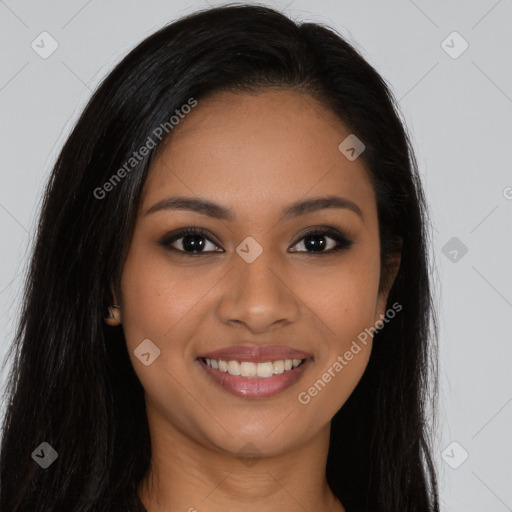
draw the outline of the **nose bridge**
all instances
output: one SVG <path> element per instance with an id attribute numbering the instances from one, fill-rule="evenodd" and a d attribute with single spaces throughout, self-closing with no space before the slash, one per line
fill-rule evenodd
<path id="1" fill-rule="evenodd" d="M 232 322 L 243 323 L 252 330 L 261 331 L 278 322 L 290 322 L 296 319 L 298 312 L 298 301 L 291 290 L 292 286 L 286 286 L 283 275 L 283 266 L 278 258 L 268 249 L 264 249 L 254 260 L 246 259 L 243 253 L 233 254 L 233 264 L 236 268 L 223 295 L 219 309 L 219 313 L 223 322 Z M 238 249 L 247 249 L 243 242 Z M 249 243 L 249 252 L 254 249 Z"/>

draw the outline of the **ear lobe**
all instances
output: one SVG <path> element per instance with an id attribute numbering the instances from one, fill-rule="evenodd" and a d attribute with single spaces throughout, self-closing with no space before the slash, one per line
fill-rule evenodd
<path id="1" fill-rule="evenodd" d="M 119 308 L 111 306 L 110 308 L 109 306 L 109 313 L 107 317 L 103 320 L 110 326 L 115 326 L 120 324 L 121 323 L 120 312 Z"/>
<path id="2" fill-rule="evenodd" d="M 112 304 L 109 308 L 108 315 L 104 320 L 108 325 L 113 326 L 119 325 L 121 322 L 120 307 L 117 305 L 118 303 L 116 295 L 115 288 L 112 282 L 110 284 L 110 291 L 112 299 Z"/>
<path id="3" fill-rule="evenodd" d="M 381 322 L 386 312 L 386 303 L 391 289 L 399 270 L 401 259 L 401 251 L 392 254 L 388 259 L 383 275 L 383 279 L 380 284 L 379 292 L 376 310 L 375 323 Z"/>

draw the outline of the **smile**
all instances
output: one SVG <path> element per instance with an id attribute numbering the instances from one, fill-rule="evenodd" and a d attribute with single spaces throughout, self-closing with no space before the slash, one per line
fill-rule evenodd
<path id="1" fill-rule="evenodd" d="M 306 360 L 304 359 L 288 359 L 255 363 L 246 361 L 239 362 L 234 360 L 226 361 L 221 359 L 217 360 L 216 359 L 204 358 L 203 361 L 210 367 L 221 372 L 228 373 L 235 376 L 239 376 L 247 378 L 270 378 L 275 375 L 279 375 L 298 367 Z"/>
<path id="2" fill-rule="evenodd" d="M 235 359 L 226 360 L 201 357 L 196 360 L 211 382 L 218 386 L 223 390 L 237 397 L 248 399 L 265 399 L 279 395 L 294 385 L 302 376 L 313 362 L 313 357 L 301 359 L 277 359 L 273 361 L 239 361 Z"/>

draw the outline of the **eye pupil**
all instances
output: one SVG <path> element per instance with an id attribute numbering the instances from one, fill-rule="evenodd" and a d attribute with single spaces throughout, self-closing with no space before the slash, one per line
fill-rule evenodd
<path id="1" fill-rule="evenodd" d="M 314 251 L 321 252 L 323 248 L 325 248 L 326 244 L 324 236 L 316 235 L 310 235 L 305 237 L 304 238 L 304 246 L 307 248 L 305 249 Z"/>
<path id="2" fill-rule="evenodd" d="M 209 232 L 200 228 L 195 227 L 193 228 L 184 228 L 175 234 L 171 233 L 160 240 L 158 243 L 166 249 L 189 256 L 206 255 L 216 252 L 224 252 L 210 237 Z M 348 248 L 354 243 L 344 235 L 332 229 L 328 230 L 318 229 L 305 234 L 293 247 L 298 249 L 291 249 L 291 252 L 317 254 L 332 254 Z M 214 245 L 214 250 L 206 250 L 207 244 Z"/>
<path id="3" fill-rule="evenodd" d="M 183 246 L 186 251 L 197 251 L 204 248 L 205 242 L 203 237 L 199 235 L 187 235 L 183 237 Z"/>

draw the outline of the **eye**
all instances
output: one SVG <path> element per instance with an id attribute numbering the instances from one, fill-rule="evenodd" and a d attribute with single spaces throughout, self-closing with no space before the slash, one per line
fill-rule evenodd
<path id="1" fill-rule="evenodd" d="M 337 230 L 332 228 L 316 228 L 303 235 L 299 242 L 292 247 L 302 247 L 306 250 L 293 250 L 290 252 L 307 252 L 321 254 L 330 254 L 334 252 L 349 248 L 354 242 Z"/>
<path id="2" fill-rule="evenodd" d="M 221 249 L 210 240 L 208 232 L 205 229 L 194 227 L 195 228 L 187 227 L 163 237 L 159 242 L 159 244 L 169 249 L 189 255 L 198 255 L 202 253 L 225 252 Z"/>
<path id="3" fill-rule="evenodd" d="M 210 239 L 210 235 L 205 229 L 198 227 L 187 227 L 166 235 L 159 242 L 160 245 L 169 249 L 188 256 L 197 256 L 205 254 L 224 251 Z M 348 248 L 355 243 L 342 233 L 334 228 L 326 227 L 328 228 L 316 228 L 306 233 L 293 247 L 299 247 L 299 249 L 291 249 L 291 252 L 305 252 L 318 255 L 323 254 L 330 254 Z"/>

